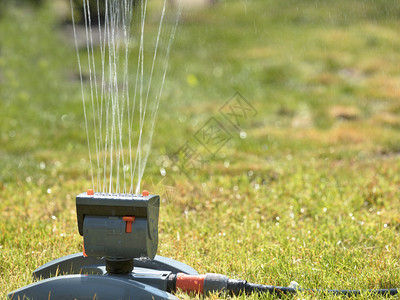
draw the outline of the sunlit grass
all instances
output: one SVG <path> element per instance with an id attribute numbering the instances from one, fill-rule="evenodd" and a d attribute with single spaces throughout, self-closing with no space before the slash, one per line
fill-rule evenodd
<path id="1" fill-rule="evenodd" d="M 395 288 L 399 283 L 400 223 L 399 210 L 400 90 L 398 21 L 394 16 L 400 7 L 395 1 L 319 1 L 234 1 L 220 3 L 210 9 L 184 14 L 175 44 L 151 153 L 144 179 L 143 187 L 161 195 L 159 254 L 185 262 L 201 272 L 214 272 L 259 283 L 286 286 L 293 280 L 306 288 L 339 288 L 354 289 Z M 77 232 L 74 197 L 91 186 L 91 181 L 75 52 L 62 36 L 51 9 L 47 7 L 37 11 L 18 8 L 3 14 L 0 20 L 0 184 L 0 279 L 1 298 L 10 291 L 32 282 L 31 273 L 39 266 L 58 257 L 80 251 L 82 239 Z M 233 139 L 202 167 L 184 176 L 164 162 L 198 131 L 210 117 L 215 117 L 229 129 Z M 237 90 L 257 109 L 257 115 L 244 123 L 246 138 L 228 124 L 218 110 Z M 323 296 L 304 293 L 300 298 L 319 298 Z M 167 176 L 161 176 L 160 169 L 165 169 Z"/>

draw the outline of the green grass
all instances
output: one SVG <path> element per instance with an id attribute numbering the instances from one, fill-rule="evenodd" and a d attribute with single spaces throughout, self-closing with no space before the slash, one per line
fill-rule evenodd
<path id="1" fill-rule="evenodd" d="M 399 262 L 400 254 L 399 164 L 400 142 L 400 40 L 398 36 L 400 4 L 396 1 L 309 1 L 250 0 L 221 2 L 212 8 L 184 14 L 175 43 L 153 143 L 153 147 L 142 186 L 163 198 L 160 217 L 158 254 L 185 262 L 201 272 L 214 272 L 259 283 L 286 286 L 293 280 L 306 288 L 324 288 L 365 289 L 398 287 L 400 276 Z M 0 20 L 0 207 L 0 297 L 4 298 L 8 292 L 31 282 L 32 271 L 50 260 L 82 250 L 82 239 L 77 232 L 74 196 L 91 186 L 86 139 L 74 47 L 63 38 L 53 7 L 48 5 L 41 9 L 12 8 L 2 13 Z M 246 122 L 247 139 L 241 139 L 238 132 L 231 128 L 232 140 L 213 158 L 189 178 L 168 168 L 164 178 L 159 171 L 165 155 L 170 155 L 187 140 L 193 140 L 193 136 L 211 116 L 225 123 L 218 110 L 238 90 L 257 110 L 257 115 Z M 319 298 L 323 296 L 304 293 L 300 298 Z"/>

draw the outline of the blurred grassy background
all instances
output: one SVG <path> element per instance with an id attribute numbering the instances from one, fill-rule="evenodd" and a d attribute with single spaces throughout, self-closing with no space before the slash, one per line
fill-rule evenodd
<path id="1" fill-rule="evenodd" d="M 201 272 L 216 272 L 261 283 L 287 286 L 293 279 L 306 288 L 382 288 L 397 287 L 399 282 L 400 224 L 399 207 L 400 99 L 400 40 L 398 33 L 400 22 L 400 2 L 392 0 L 326 1 L 233 0 L 219 2 L 207 8 L 184 11 L 176 37 L 150 157 L 142 186 L 162 196 L 159 254 L 183 261 Z M 91 186 L 78 71 L 71 32 L 64 28 L 70 12 L 68 1 L 44 1 L 36 6 L 24 1 L 0 5 L 0 173 L 0 287 L 2 299 L 10 291 L 31 282 L 31 271 L 52 259 L 81 250 L 81 238 L 77 233 L 74 196 Z M 233 139 L 202 167 L 186 176 L 169 168 L 164 159 L 187 141 L 213 116 L 224 122 L 219 113 L 221 107 L 237 90 L 257 109 L 257 115 L 248 120 L 241 137 L 235 129 L 229 128 Z M 156 24 L 159 12 L 155 8 L 150 11 L 149 25 Z M 316 297 L 304 293 L 305 298 Z"/>

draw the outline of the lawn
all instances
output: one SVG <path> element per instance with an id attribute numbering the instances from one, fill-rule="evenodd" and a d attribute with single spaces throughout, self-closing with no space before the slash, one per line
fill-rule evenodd
<path id="1" fill-rule="evenodd" d="M 286 286 L 294 280 L 303 288 L 362 289 L 397 288 L 400 281 L 400 189 L 400 36 L 400 2 L 392 0 L 285 1 L 273 0 L 234 0 L 218 2 L 210 8 L 183 12 L 171 55 L 150 156 L 141 187 L 161 196 L 158 254 L 176 259 L 193 266 L 199 273 L 213 272 L 258 283 Z M 66 34 L 58 8 L 49 1 L 40 8 L 10 5 L 0 16 L 0 195 L 0 298 L 6 298 L 6 293 L 32 282 L 32 270 L 53 259 L 82 250 L 82 238 L 77 231 L 75 196 L 92 187 L 76 55 L 70 35 Z M 212 155 L 197 141 L 198 133 L 210 120 L 221 123 L 230 138 Z M 252 109 L 237 130 L 223 115 L 225 104 L 243 96 Z M 171 157 L 187 142 L 206 158 L 203 163 L 174 169 Z M 152 33 L 156 32 L 158 10 L 151 6 L 149 22 Z M 304 293 L 299 298 L 319 298 L 323 296 Z M 253 295 L 251 299 L 270 299 Z"/>

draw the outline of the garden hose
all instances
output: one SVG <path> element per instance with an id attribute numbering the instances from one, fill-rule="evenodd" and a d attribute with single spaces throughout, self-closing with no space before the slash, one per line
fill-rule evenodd
<path id="1" fill-rule="evenodd" d="M 361 290 L 331 290 L 309 289 L 304 289 L 296 287 L 286 287 L 266 285 L 250 283 L 245 280 L 231 279 L 224 275 L 209 273 L 202 275 L 188 275 L 181 273 L 176 274 L 171 274 L 168 279 L 167 291 L 170 292 L 182 291 L 188 293 L 192 293 L 208 295 L 214 293 L 226 292 L 232 295 L 237 295 L 244 294 L 249 295 L 253 293 L 266 293 L 278 295 L 281 294 L 294 294 L 298 292 L 321 293 L 327 293 L 337 295 L 349 295 L 347 296 L 357 295 L 366 292 L 376 295 L 385 295 L 385 296 L 398 294 L 398 289 L 383 289 Z"/>

